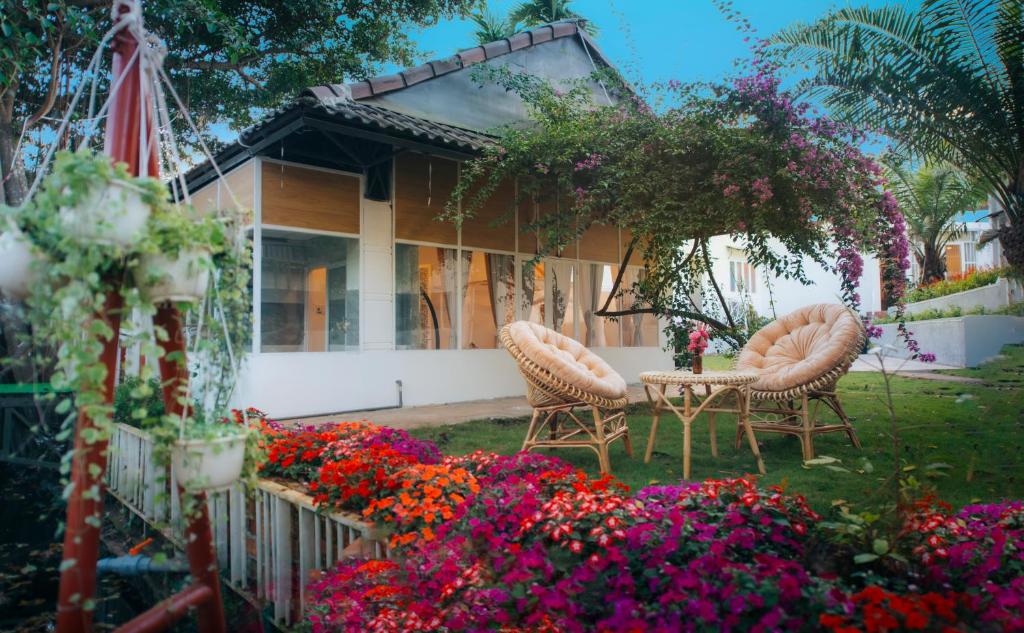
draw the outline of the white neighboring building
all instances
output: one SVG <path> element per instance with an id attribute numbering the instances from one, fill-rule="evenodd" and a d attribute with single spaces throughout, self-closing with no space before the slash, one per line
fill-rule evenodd
<path id="1" fill-rule="evenodd" d="M 946 245 L 945 254 L 947 277 L 965 274 L 974 270 L 994 268 L 1002 265 L 1001 245 L 998 240 L 993 240 L 982 246 L 978 244 L 981 234 L 993 228 L 988 208 L 962 213 L 957 219 L 957 223 L 962 225 L 964 230 L 961 236 Z M 916 260 L 912 260 L 910 278 L 913 283 L 920 278 L 920 270 Z"/>
<path id="2" fill-rule="evenodd" d="M 772 318 L 786 314 L 806 305 L 818 303 L 842 303 L 839 275 L 829 271 L 807 257 L 804 262 L 805 273 L 811 284 L 805 285 L 793 279 L 786 279 L 754 267 L 748 261 L 742 244 L 727 234 L 711 238 L 710 243 L 714 275 L 729 305 L 739 307 L 748 302 L 759 315 Z M 864 269 L 859 290 L 862 313 L 872 313 L 881 311 L 881 282 L 879 262 L 873 255 L 864 255 Z M 781 245 L 776 243 L 775 248 L 782 249 Z M 741 311 L 735 309 L 734 316 Z"/>

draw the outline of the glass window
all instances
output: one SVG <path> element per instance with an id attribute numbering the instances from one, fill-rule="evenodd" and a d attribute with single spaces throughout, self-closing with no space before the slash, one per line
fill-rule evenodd
<path id="1" fill-rule="evenodd" d="M 545 275 L 544 262 L 531 263 L 529 260 L 523 263 L 521 276 L 522 288 L 519 319 L 525 320 L 545 325 L 546 310 L 544 301 Z"/>
<path id="2" fill-rule="evenodd" d="M 514 320 L 515 306 L 515 257 L 511 255 L 488 253 L 477 251 L 463 251 L 464 262 L 468 262 L 468 278 L 464 295 L 462 319 L 462 345 L 464 349 L 492 349 L 498 347 L 497 336 L 501 327 Z"/>
<path id="3" fill-rule="evenodd" d="M 618 319 L 597 316 L 593 313 L 600 311 L 608 301 L 617 271 L 617 267 L 605 264 L 582 263 L 580 273 L 580 300 L 582 316 L 580 333 L 582 342 L 588 347 L 612 347 L 619 346 L 621 340 Z M 608 306 L 611 311 L 618 310 L 618 301 L 614 298 Z"/>
<path id="4" fill-rule="evenodd" d="M 653 347 L 659 345 L 658 334 L 659 328 L 657 319 L 652 313 L 642 313 L 622 317 L 622 347 Z M 622 286 L 623 290 L 622 298 L 623 310 L 628 309 L 634 305 L 635 299 L 631 291 L 633 285 L 643 279 L 644 275 L 643 268 L 631 266 L 626 268 L 623 278 Z"/>
<path id="5" fill-rule="evenodd" d="M 964 266 L 967 271 L 973 271 L 976 267 L 976 244 L 970 241 L 964 243 Z"/>
<path id="6" fill-rule="evenodd" d="M 262 232 L 261 303 L 261 352 L 311 352 L 355 350 L 359 349 L 359 252 L 358 239 L 265 228 Z"/>
<path id="7" fill-rule="evenodd" d="M 459 269 L 456 249 L 404 244 L 395 244 L 396 286 L 396 345 L 398 349 L 457 349 L 457 278 Z M 467 288 L 469 265 L 465 262 L 462 268 L 462 280 L 464 297 Z"/>
<path id="8" fill-rule="evenodd" d="M 550 260 L 546 266 L 545 289 L 545 303 L 549 308 L 546 315 L 550 320 L 545 326 L 575 339 L 576 308 L 574 298 L 574 282 L 575 268 L 571 262 L 556 260 Z"/>

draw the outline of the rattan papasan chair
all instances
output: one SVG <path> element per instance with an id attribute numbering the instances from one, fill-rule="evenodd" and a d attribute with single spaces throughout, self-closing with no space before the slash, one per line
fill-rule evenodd
<path id="1" fill-rule="evenodd" d="M 737 370 L 752 370 L 759 374 L 759 380 L 751 385 L 751 425 L 754 431 L 780 432 L 796 436 L 800 439 L 804 460 L 814 458 L 813 437 L 818 434 L 843 431 L 856 448 L 861 446 L 849 418 L 843 409 L 836 391 L 836 383 L 849 369 L 862 350 L 865 339 L 865 331 L 861 319 L 850 309 L 838 304 L 815 304 L 801 308 L 770 323 L 751 337 L 738 356 L 735 366 Z M 822 402 L 838 416 L 838 423 L 824 423 L 818 418 L 819 406 Z M 737 429 L 736 446 L 740 447 L 741 437 Z"/>
<path id="2" fill-rule="evenodd" d="M 513 357 L 527 384 L 527 398 L 534 411 L 522 450 L 529 451 L 538 448 L 586 447 L 594 450 L 598 457 L 601 472 L 610 473 L 609 444 L 622 437 L 627 455 L 633 455 L 624 409 L 628 402 L 626 381 L 602 359 L 574 339 L 532 322 L 518 321 L 502 327 L 499 337 L 502 344 Z"/>

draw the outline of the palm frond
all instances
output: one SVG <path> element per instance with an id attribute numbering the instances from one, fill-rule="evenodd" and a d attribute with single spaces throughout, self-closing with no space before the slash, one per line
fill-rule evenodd
<path id="1" fill-rule="evenodd" d="M 488 11 L 479 11 L 470 15 L 470 19 L 476 24 L 477 28 L 474 33 L 477 43 L 481 45 L 512 36 L 520 30 L 520 24 L 510 18 L 501 18 L 495 14 Z"/>
<path id="2" fill-rule="evenodd" d="M 799 85 L 805 92 L 820 97 L 831 111 L 851 124 L 882 132 L 896 141 L 901 152 L 955 164 L 966 172 L 979 175 L 1013 218 L 1024 217 L 1024 181 L 1024 168 L 1021 158 L 1024 147 L 1024 29 L 1021 0 L 925 0 L 917 11 L 900 6 L 845 8 L 832 11 L 815 23 L 795 25 L 776 34 L 770 41 L 779 57 L 794 65 L 814 68 L 813 76 Z"/>

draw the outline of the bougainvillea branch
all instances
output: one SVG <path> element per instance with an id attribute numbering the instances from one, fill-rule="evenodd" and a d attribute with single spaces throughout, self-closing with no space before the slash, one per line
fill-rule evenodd
<path id="1" fill-rule="evenodd" d="M 904 288 L 897 278 L 904 265 L 906 241 L 898 209 L 883 191 L 884 182 L 878 164 L 859 149 L 865 134 L 824 117 L 810 115 L 810 108 L 783 91 L 771 65 L 756 62 L 751 73 L 720 85 L 669 83 L 652 91 L 661 100 L 656 108 L 624 86 L 615 93 L 615 105 L 593 105 L 585 81 L 564 92 L 533 77 L 501 69 L 480 69 L 477 80 L 496 82 L 524 99 L 536 124 L 500 131 L 498 141 L 477 159 L 466 164 L 444 215 L 457 224 L 474 215 L 502 183 L 517 182 L 517 204 L 535 202 L 543 212 L 522 230 L 539 233 L 545 254 L 557 253 L 596 224 L 628 229 L 633 237 L 622 267 L 634 256 L 647 272 L 625 289 L 625 275 L 616 275 L 611 295 L 632 294 L 627 309 L 602 308 L 602 316 L 648 313 L 698 319 L 714 327 L 716 336 L 742 346 L 744 337 L 730 317 L 723 293 L 708 291 L 705 305 L 693 306 L 690 294 L 675 291 L 681 282 L 693 288 L 713 283 L 712 258 L 685 256 L 690 247 L 726 233 L 745 246 L 750 263 L 769 273 L 808 282 L 803 267 L 807 258 L 841 274 L 844 300 L 853 309 L 861 307 L 857 290 L 865 253 L 875 253 L 883 260 L 888 298 L 898 305 Z M 713 314 L 725 314 L 724 323 Z"/>

